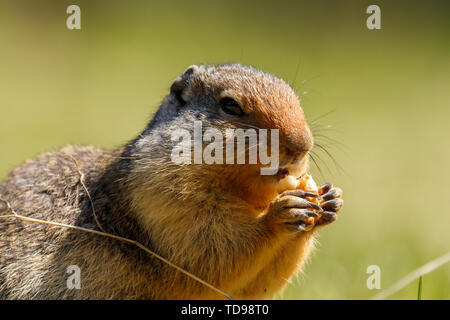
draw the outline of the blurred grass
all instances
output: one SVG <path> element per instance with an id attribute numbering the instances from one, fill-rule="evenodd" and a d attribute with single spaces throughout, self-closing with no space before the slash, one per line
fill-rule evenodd
<path id="1" fill-rule="evenodd" d="M 302 104 L 310 121 L 333 110 L 318 123 L 333 126 L 320 133 L 343 143 L 343 147 L 318 137 L 318 142 L 325 144 L 343 170 L 339 169 L 325 153 L 321 152 L 323 177 L 313 165 L 312 172 L 318 181 L 330 180 L 345 190 L 345 206 L 339 220 L 321 232 L 318 247 L 305 270 L 278 298 L 291 299 L 366 299 L 376 293 L 366 288 L 366 267 L 373 264 L 381 266 L 381 288 L 386 288 L 412 270 L 450 250 L 450 213 L 444 204 L 450 189 L 449 107 L 450 95 L 450 5 L 444 1 L 410 1 L 380 2 L 383 29 L 370 32 L 365 26 L 365 9 L 372 1 L 302 1 L 216 2 L 212 1 L 174 2 L 75 1 L 82 9 L 82 31 L 70 31 L 65 28 L 66 8 L 73 1 L 1 1 L 0 6 L 0 88 L 0 178 L 5 177 L 9 170 L 40 153 L 67 144 L 92 144 L 108 148 L 116 147 L 138 134 L 167 92 L 172 80 L 190 64 L 236 62 L 253 65 L 284 78 L 302 93 Z M 427 299 L 450 299 L 450 266 L 446 265 L 427 276 L 424 295 Z M 390 298 L 413 299 L 417 298 L 417 286 L 416 281 Z"/>
<path id="2" fill-rule="evenodd" d="M 422 292 L 423 278 L 421 275 L 418 282 L 418 291 L 417 300 L 422 300 Z"/>

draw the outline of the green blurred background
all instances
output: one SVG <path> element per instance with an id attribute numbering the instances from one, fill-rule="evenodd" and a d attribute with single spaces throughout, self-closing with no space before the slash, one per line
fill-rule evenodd
<path id="1" fill-rule="evenodd" d="M 252 2 L 230 1 L 137 2 L 111 1 L 0 1 L 0 179 L 4 178 L 9 170 L 40 153 L 67 144 L 91 144 L 107 148 L 117 147 L 139 133 L 166 93 L 173 79 L 191 64 L 237 62 L 252 65 L 286 79 L 300 94 L 308 120 L 317 119 L 322 128 L 317 139 L 333 156 L 337 164 L 321 150 L 317 148 L 322 175 L 314 165 L 311 170 L 317 181 L 329 180 L 345 190 L 345 206 L 338 221 L 322 231 L 318 246 L 304 272 L 277 299 L 367 299 L 380 291 L 366 288 L 366 269 L 370 264 L 381 267 L 381 287 L 385 289 L 411 271 L 450 250 L 450 212 L 447 201 L 450 193 L 450 127 L 450 1 L 256 1 Z M 423 277 L 423 299 L 450 299 L 450 264 Z M 77 3 L 81 8 L 82 29 L 70 31 L 66 27 L 66 7 Z M 377 3 L 381 8 L 382 30 L 366 29 L 366 7 Z M 389 298 L 416 299 L 417 285 L 416 281 Z"/>

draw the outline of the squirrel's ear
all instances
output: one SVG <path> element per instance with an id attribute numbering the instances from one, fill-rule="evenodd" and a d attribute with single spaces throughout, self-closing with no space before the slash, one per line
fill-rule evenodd
<path id="1" fill-rule="evenodd" d="M 190 80 L 193 74 L 197 73 L 199 71 L 199 67 L 196 65 L 190 65 L 183 73 L 183 74 L 176 78 L 170 88 L 170 93 L 174 95 L 181 105 L 185 104 L 192 98 L 192 94 L 191 90 L 188 90 L 189 86 Z"/>

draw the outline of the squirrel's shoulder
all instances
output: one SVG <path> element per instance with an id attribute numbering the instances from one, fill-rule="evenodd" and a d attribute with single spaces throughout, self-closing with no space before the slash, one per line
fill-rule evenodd
<path id="1" fill-rule="evenodd" d="M 26 183 L 27 180 L 32 179 L 45 180 L 56 176 L 61 178 L 66 174 L 74 173 L 80 171 L 85 173 L 104 167 L 112 161 L 118 155 L 117 151 L 103 149 L 93 146 L 82 146 L 68 145 L 50 152 L 43 153 L 19 166 L 12 170 L 9 175 L 2 184 L 8 183 L 8 181 L 15 180 L 19 183 Z"/>
<path id="2" fill-rule="evenodd" d="M 80 182 L 81 176 L 87 181 L 101 176 L 107 167 L 116 157 L 118 151 L 106 150 L 92 146 L 76 146 L 70 145 L 55 150 L 51 152 L 43 153 L 31 160 L 26 161 L 25 163 L 11 171 L 4 181 L 0 182 L 0 197 L 8 199 L 14 207 L 25 209 L 29 206 L 35 209 L 40 208 L 46 204 L 57 207 L 59 202 L 65 202 L 61 206 L 67 205 L 66 201 L 76 200 L 75 192 L 78 188 Z"/>

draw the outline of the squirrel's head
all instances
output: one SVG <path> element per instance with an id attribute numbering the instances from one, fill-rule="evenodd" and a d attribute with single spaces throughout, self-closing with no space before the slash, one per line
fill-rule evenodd
<path id="1" fill-rule="evenodd" d="M 172 84 L 168 95 L 144 134 L 153 135 L 152 141 L 159 140 L 159 148 L 151 150 L 153 154 L 171 156 L 174 149 L 184 137 L 190 141 L 184 141 L 182 145 L 191 148 L 192 153 L 184 154 L 185 160 L 192 160 L 192 170 L 187 163 L 181 165 L 185 171 L 196 170 L 201 173 L 205 182 L 221 188 L 220 192 L 233 192 L 255 207 L 264 207 L 276 193 L 279 180 L 289 174 L 298 176 L 306 171 L 308 155 L 313 146 L 313 137 L 298 98 L 293 89 L 282 80 L 271 75 L 247 66 L 233 64 L 214 66 L 190 66 Z M 258 153 L 261 146 L 260 129 L 267 129 L 268 142 L 266 154 L 272 155 L 272 130 L 278 129 L 278 167 L 269 175 L 261 175 L 261 167 L 267 167 L 271 164 L 262 164 Z M 237 159 L 239 155 L 238 144 L 230 134 L 229 129 L 235 129 L 253 130 L 257 136 L 258 145 L 252 145 L 250 138 L 245 139 L 245 164 L 240 163 Z M 227 163 L 227 141 L 235 141 L 233 159 L 232 163 Z M 200 139 L 201 151 L 200 158 L 194 159 L 195 155 L 196 139 Z M 256 151 L 256 163 L 250 163 L 250 151 Z M 203 135 L 195 136 L 194 124 L 201 125 L 200 131 Z M 224 145 L 219 152 L 215 147 L 210 145 L 211 141 Z M 210 156 L 212 148 L 213 161 L 203 158 L 205 150 Z M 211 128 L 215 130 L 205 136 L 206 131 Z M 216 137 L 218 133 L 222 134 L 222 141 Z M 180 131 L 187 132 L 186 137 Z M 143 138 L 142 145 L 147 144 Z M 223 159 L 221 164 L 217 159 Z M 219 185 L 218 180 L 224 182 Z"/>

